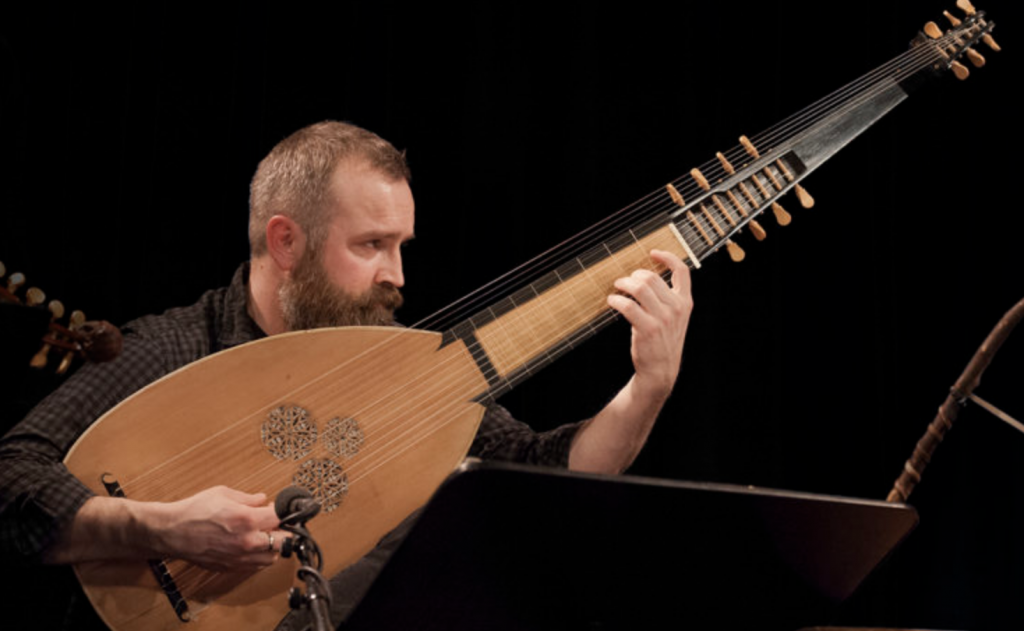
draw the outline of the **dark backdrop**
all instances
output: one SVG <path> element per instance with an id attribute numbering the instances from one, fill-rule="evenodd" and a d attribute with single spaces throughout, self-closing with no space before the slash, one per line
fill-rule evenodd
<path id="1" fill-rule="evenodd" d="M 0 260 L 72 307 L 115 322 L 193 301 L 204 289 L 225 284 L 246 253 L 247 185 L 258 161 L 278 140 L 303 125 L 328 118 L 355 121 L 408 150 L 418 208 L 417 239 L 406 252 L 407 304 L 399 316 L 410 324 L 728 148 L 901 52 L 921 25 L 953 7 L 934 0 L 846 4 L 796 0 L 783 3 L 677 3 L 664 9 L 633 1 L 604 12 L 588 2 L 538 7 L 487 5 L 459 10 L 422 3 L 412 10 L 385 3 L 238 3 L 215 10 L 168 2 L 129 9 L 0 9 L 0 134 L 3 140 Z M 794 223 L 782 229 L 766 218 L 767 241 L 740 238 L 749 255 L 740 265 L 719 254 L 693 275 L 696 304 L 678 387 L 633 473 L 668 478 L 725 482 L 882 499 L 945 394 L 993 325 L 1024 294 L 1014 230 L 1018 184 L 1010 165 L 1020 139 L 1010 97 L 1020 69 L 1010 1 L 992 0 L 989 10 L 1004 50 L 964 83 L 948 76 L 926 87 L 804 182 L 819 203 L 809 211 L 788 200 Z M 1019 621 L 1019 593 L 1024 586 L 1023 435 L 970 406 L 937 456 L 911 501 L 920 510 L 921 527 L 843 612 L 839 622 L 945 628 L 999 628 Z M 520 417 L 544 428 L 595 413 L 630 375 L 628 328 L 620 323 L 502 400 Z M 1024 361 L 1024 340 L 1010 339 L 977 392 L 1013 414 L 1024 415 L 1019 377 Z"/>

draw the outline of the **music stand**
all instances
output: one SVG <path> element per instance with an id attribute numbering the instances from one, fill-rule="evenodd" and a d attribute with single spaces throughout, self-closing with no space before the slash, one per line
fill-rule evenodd
<path id="1" fill-rule="evenodd" d="M 413 528 L 342 628 L 348 631 L 380 630 L 519 631 L 590 629 L 791 629 L 827 622 L 830 614 L 912 530 L 919 520 L 913 507 L 900 504 L 718 484 L 677 482 L 624 476 L 587 475 L 525 466 L 467 461 L 436 493 Z"/>

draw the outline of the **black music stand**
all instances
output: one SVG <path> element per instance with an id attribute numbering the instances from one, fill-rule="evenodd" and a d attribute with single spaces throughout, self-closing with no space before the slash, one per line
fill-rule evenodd
<path id="1" fill-rule="evenodd" d="M 910 505 L 714 484 L 575 474 L 559 470 L 469 461 L 441 487 L 342 629 L 353 631 L 389 629 L 463 631 L 690 629 L 792 630 L 807 625 L 827 623 L 832 612 L 917 525 L 917 513 Z"/>

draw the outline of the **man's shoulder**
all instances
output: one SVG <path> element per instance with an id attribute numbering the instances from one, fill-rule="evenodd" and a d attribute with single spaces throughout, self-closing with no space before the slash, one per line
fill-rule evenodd
<path id="1" fill-rule="evenodd" d="M 204 292 L 194 304 L 171 308 L 160 314 L 142 316 L 125 324 L 122 328 L 126 338 L 145 343 L 163 352 L 175 355 L 178 362 L 188 362 L 225 348 L 249 341 L 260 335 L 247 312 L 247 268 L 243 266 L 229 285 Z"/>
<path id="2" fill-rule="evenodd" d="M 225 296 L 229 287 L 222 287 L 204 292 L 195 304 L 170 308 L 162 313 L 142 316 L 127 323 L 121 327 L 125 333 L 153 339 L 207 329 L 224 311 Z"/>

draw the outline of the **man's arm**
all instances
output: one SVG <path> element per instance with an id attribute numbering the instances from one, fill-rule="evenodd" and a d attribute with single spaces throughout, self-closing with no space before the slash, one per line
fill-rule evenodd
<path id="1" fill-rule="evenodd" d="M 255 569 L 272 563 L 287 533 L 276 530 L 279 520 L 264 494 L 248 494 L 222 486 L 205 490 L 191 497 L 174 503 L 141 502 L 117 498 L 93 497 L 84 504 L 67 527 L 63 529 L 57 542 L 46 550 L 43 559 L 49 563 L 69 563 L 105 559 L 144 559 L 166 557 L 180 558 L 217 571 Z"/>
<path id="2" fill-rule="evenodd" d="M 627 384 L 605 408 L 579 430 L 572 445 L 569 456 L 569 466 L 572 470 L 605 473 L 621 473 L 632 463 L 645 443 L 657 417 L 671 392 L 679 372 L 684 339 L 693 305 L 690 288 L 689 268 L 677 257 L 667 252 L 655 250 L 650 254 L 654 260 L 666 266 L 672 273 L 670 286 L 656 273 L 641 269 L 615 282 L 616 289 L 626 295 L 613 295 L 608 297 L 608 305 L 621 313 L 632 326 L 632 344 L 631 351 L 635 374 Z"/>

